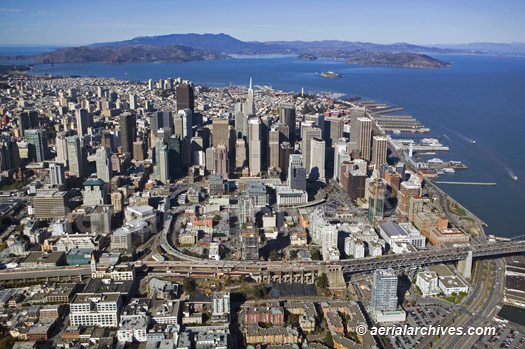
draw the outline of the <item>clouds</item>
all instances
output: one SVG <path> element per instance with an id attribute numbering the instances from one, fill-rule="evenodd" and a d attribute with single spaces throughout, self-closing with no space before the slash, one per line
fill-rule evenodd
<path id="1" fill-rule="evenodd" d="M 0 12 L 16 13 L 21 12 L 22 12 L 22 10 L 17 8 L 0 8 Z"/>

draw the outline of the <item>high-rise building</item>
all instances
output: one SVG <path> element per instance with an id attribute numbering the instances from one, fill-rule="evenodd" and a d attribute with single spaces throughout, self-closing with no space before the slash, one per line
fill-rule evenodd
<path id="1" fill-rule="evenodd" d="M 334 178 L 338 180 L 340 180 L 341 173 L 340 172 L 340 167 L 344 160 L 345 161 L 350 161 L 351 159 L 350 155 L 347 152 L 347 143 L 344 139 L 340 139 L 334 143 Z"/>
<path id="2" fill-rule="evenodd" d="M 138 139 L 134 142 L 133 143 L 133 159 L 136 161 L 144 161 L 145 159 L 144 152 L 145 154 L 144 148 L 145 144 L 144 141 L 139 138 L 136 138 Z"/>
<path id="3" fill-rule="evenodd" d="M 135 138 L 136 122 L 136 116 L 132 114 L 124 114 L 120 116 L 121 146 L 122 153 L 127 153 L 132 154 L 133 142 Z"/>
<path id="4" fill-rule="evenodd" d="M 156 165 L 155 170 L 156 172 L 156 176 L 158 180 L 164 183 L 169 183 L 169 177 L 168 154 L 168 148 L 161 139 L 157 141 L 155 148 L 155 155 Z"/>
<path id="5" fill-rule="evenodd" d="M 289 157 L 288 173 L 289 171 L 288 180 L 288 186 L 292 189 L 302 190 L 306 190 L 306 179 L 307 175 L 306 170 L 303 166 L 303 158 L 301 154 L 291 154 Z"/>
<path id="6" fill-rule="evenodd" d="M 254 93 L 254 91 L 252 87 L 252 79 L 250 76 L 250 80 L 247 98 L 245 112 L 248 114 L 254 114 L 255 112 Z"/>
<path id="7" fill-rule="evenodd" d="M 87 110 L 85 109 L 77 109 L 76 112 L 76 122 L 77 132 L 79 136 L 84 136 L 88 134 L 88 126 L 90 126 L 89 121 L 89 114 Z"/>
<path id="8" fill-rule="evenodd" d="M 368 187 L 369 193 L 369 203 L 368 218 L 370 223 L 375 223 L 375 220 L 383 218 L 386 195 L 386 191 L 387 187 L 385 179 L 378 179 L 370 178 Z"/>
<path id="9" fill-rule="evenodd" d="M 268 167 L 273 168 L 278 168 L 280 159 L 279 158 L 279 152 L 280 148 L 279 139 L 280 139 L 279 135 L 279 131 L 276 127 L 272 127 L 269 132 L 269 143 L 268 141 L 269 146 Z"/>
<path id="10" fill-rule="evenodd" d="M 212 305 L 212 315 L 220 316 L 225 315 L 229 315 L 231 310 L 230 307 L 230 292 L 224 291 L 220 292 L 214 292 L 213 294 Z"/>
<path id="11" fill-rule="evenodd" d="M 162 130 L 162 133 L 166 139 L 170 137 L 173 133 L 174 129 L 174 121 L 172 117 L 172 113 L 168 111 L 158 111 L 153 113 L 152 117 L 150 119 L 150 126 L 155 136 L 159 138 L 159 130 Z"/>
<path id="12" fill-rule="evenodd" d="M 317 179 L 324 180 L 326 179 L 325 174 L 325 163 L 326 165 L 325 156 L 325 141 L 319 138 L 314 138 L 311 140 L 310 161 L 310 178 L 317 180 Z"/>
<path id="13" fill-rule="evenodd" d="M 19 153 L 18 146 L 15 140 L 8 138 L 0 141 L 0 171 L 15 169 L 18 169 L 20 166 L 20 158 Z"/>
<path id="14" fill-rule="evenodd" d="M 193 136 L 192 131 L 192 111 L 189 109 L 184 109 L 178 111 L 174 119 L 175 130 L 175 134 L 180 135 L 181 139 L 185 137 L 190 138 Z"/>
<path id="15" fill-rule="evenodd" d="M 215 148 L 220 144 L 224 144 L 229 150 L 229 124 L 228 119 L 224 118 L 215 118 L 212 122 L 213 127 L 212 138 L 212 143 Z"/>
<path id="16" fill-rule="evenodd" d="M 242 228 L 249 223 L 255 223 L 255 210 L 254 199 L 250 195 L 244 194 L 239 197 L 239 222 Z"/>
<path id="17" fill-rule="evenodd" d="M 219 145 L 218 145 L 216 149 L 215 162 L 215 174 L 217 175 L 221 175 L 225 178 L 228 178 L 229 174 L 229 162 L 227 149 L 225 145 L 221 144 Z"/>
<path id="18" fill-rule="evenodd" d="M 283 142 L 280 144 L 279 165 L 279 166 L 281 170 L 281 177 L 284 181 L 287 177 L 288 173 L 289 160 L 290 156 L 293 152 L 293 148 L 291 144 L 288 142 Z"/>
<path id="19" fill-rule="evenodd" d="M 61 186 L 66 183 L 65 182 L 65 169 L 64 164 L 60 163 L 51 163 L 49 166 L 49 172 L 51 185 L 56 186 Z"/>
<path id="20" fill-rule="evenodd" d="M 26 135 L 28 151 L 28 159 L 40 162 L 46 160 L 48 152 L 47 139 L 45 131 L 41 129 L 35 129 L 33 130 L 27 130 Z"/>
<path id="21" fill-rule="evenodd" d="M 194 92 L 193 87 L 188 84 L 179 84 L 176 88 L 176 94 L 177 110 L 191 109 L 192 114 L 194 111 Z"/>
<path id="22" fill-rule="evenodd" d="M 183 174 L 182 165 L 182 145 L 181 138 L 177 135 L 171 135 L 168 140 L 168 155 L 169 173 L 170 179 L 178 178 Z"/>
<path id="23" fill-rule="evenodd" d="M 75 176 L 80 177 L 84 177 L 84 169 L 83 152 L 80 144 L 80 140 L 78 136 L 72 136 L 67 138 L 67 150 L 68 158 L 69 174 Z"/>
<path id="24" fill-rule="evenodd" d="M 328 261 L 335 261 L 339 260 L 340 254 L 338 247 L 338 229 L 336 225 L 326 224 L 322 231 L 322 250 L 323 260 Z"/>
<path id="25" fill-rule="evenodd" d="M 371 300 L 370 307 L 373 312 L 388 311 L 393 311 L 397 309 L 397 300 L 398 302 L 397 291 L 398 279 L 393 269 L 389 268 L 390 269 L 376 269 L 374 272 L 371 294 Z"/>
<path id="26" fill-rule="evenodd" d="M 410 199 L 413 197 L 421 197 L 421 182 L 417 176 L 411 176 L 409 181 L 404 181 L 400 183 L 400 189 L 397 195 L 397 211 L 402 215 L 402 219 L 404 222 L 408 218 L 410 205 Z"/>
<path id="27" fill-rule="evenodd" d="M 56 139 L 56 162 L 64 164 L 67 168 L 68 164 L 67 141 L 67 137 L 65 133 L 58 133 Z"/>
<path id="28" fill-rule="evenodd" d="M 132 110 L 136 110 L 138 107 L 138 100 L 137 95 L 133 94 L 130 94 L 129 97 L 129 108 Z"/>
<path id="29" fill-rule="evenodd" d="M 372 163 L 376 164 L 377 165 L 381 165 L 387 162 L 387 156 L 388 142 L 386 137 L 382 136 L 373 136 L 372 149 Z"/>
<path id="30" fill-rule="evenodd" d="M 206 160 L 206 170 L 211 173 L 214 173 L 215 169 L 215 155 L 216 157 L 215 147 L 210 147 L 206 149 L 205 158 L 206 156 L 205 162 Z"/>
<path id="31" fill-rule="evenodd" d="M 333 146 L 339 139 L 343 137 L 344 123 L 342 118 L 334 117 L 326 117 L 324 120 L 323 138 L 326 143 L 326 147 L 329 148 Z"/>
<path id="32" fill-rule="evenodd" d="M 101 136 L 101 140 L 102 146 L 103 146 L 108 149 L 112 152 L 115 152 L 114 145 L 114 139 L 113 141 L 114 136 L 111 130 L 103 130 Z"/>
<path id="33" fill-rule="evenodd" d="M 20 136 L 25 136 L 25 131 L 29 129 L 35 129 L 39 128 L 38 116 L 38 112 L 36 111 L 32 111 L 28 112 L 23 112 L 18 115 L 18 125 L 20 132 Z"/>
<path id="34" fill-rule="evenodd" d="M 372 120 L 367 117 L 357 117 L 351 119 L 351 141 L 356 143 L 356 150 L 361 151 L 361 158 L 368 161 L 370 160 L 370 149 L 372 129 Z"/>
<path id="35" fill-rule="evenodd" d="M 292 106 L 288 106 L 282 105 L 280 111 L 280 123 L 281 123 L 288 127 L 288 133 L 285 140 L 289 142 L 293 146 L 296 140 L 295 134 L 296 118 L 296 109 Z"/>
<path id="36" fill-rule="evenodd" d="M 321 129 L 310 125 L 303 125 L 301 128 L 301 134 L 302 138 L 301 151 L 303 155 L 304 166 L 309 174 L 311 167 L 311 140 L 315 138 L 322 138 Z"/>
<path id="37" fill-rule="evenodd" d="M 261 171 L 261 146 L 260 131 L 261 121 L 257 118 L 249 119 L 249 167 L 251 175 L 258 175 Z"/>
<path id="38" fill-rule="evenodd" d="M 236 164 L 235 164 L 237 169 L 241 169 L 247 165 L 246 147 L 246 143 L 244 139 L 238 139 L 236 143 Z"/>
<path id="39" fill-rule="evenodd" d="M 112 170 L 111 155 L 108 149 L 104 147 L 99 147 L 96 152 L 96 165 L 97 177 L 105 182 L 109 184 L 111 180 L 112 176 Z"/>

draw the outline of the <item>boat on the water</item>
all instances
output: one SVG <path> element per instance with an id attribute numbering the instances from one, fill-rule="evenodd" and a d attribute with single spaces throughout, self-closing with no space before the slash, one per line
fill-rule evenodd
<path id="1" fill-rule="evenodd" d="M 456 171 L 452 168 L 444 168 L 443 171 L 445 173 L 453 173 Z"/>
<path id="2" fill-rule="evenodd" d="M 517 182 L 519 181 L 518 176 L 514 176 L 513 179 L 516 183 Z"/>

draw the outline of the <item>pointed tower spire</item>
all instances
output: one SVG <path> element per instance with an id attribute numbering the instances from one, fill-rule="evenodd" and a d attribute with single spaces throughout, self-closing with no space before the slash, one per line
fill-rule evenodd
<path id="1" fill-rule="evenodd" d="M 250 77 L 249 88 L 251 91 L 252 87 L 252 77 Z"/>

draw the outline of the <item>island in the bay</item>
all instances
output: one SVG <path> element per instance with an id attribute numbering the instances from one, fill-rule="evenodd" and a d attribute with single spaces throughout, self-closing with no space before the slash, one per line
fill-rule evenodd
<path id="1" fill-rule="evenodd" d="M 232 54 L 254 55 L 269 54 L 279 54 L 296 55 L 299 59 L 313 61 L 319 58 L 344 59 L 347 63 L 354 64 L 378 66 L 393 66 L 411 68 L 426 68 L 433 69 L 449 67 L 449 63 L 434 58 L 422 53 L 453 53 L 451 50 L 405 44 L 382 45 L 378 44 L 329 40 L 307 42 L 301 41 L 245 42 L 224 34 L 173 34 L 162 36 L 140 37 L 124 41 L 91 44 L 87 46 L 64 48 L 31 56 L 0 57 L 0 59 L 21 60 L 31 59 L 44 63 L 92 63 L 96 62 L 129 63 L 168 62 L 176 63 L 193 61 L 223 59 L 231 58 Z"/>

